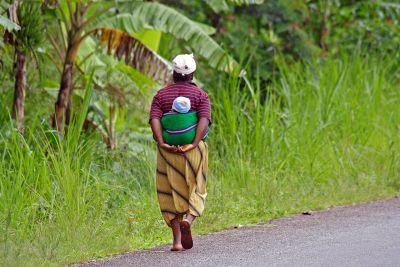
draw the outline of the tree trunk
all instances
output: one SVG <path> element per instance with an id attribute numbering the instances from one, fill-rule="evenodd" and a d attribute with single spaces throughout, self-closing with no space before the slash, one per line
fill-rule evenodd
<path id="1" fill-rule="evenodd" d="M 55 106 L 55 113 L 53 119 L 53 125 L 61 134 L 63 129 L 64 123 L 68 126 L 71 116 L 71 101 L 73 86 L 73 70 L 79 47 L 82 42 L 92 31 L 87 32 L 83 37 L 82 32 L 83 22 L 88 5 L 80 3 L 85 1 L 71 1 L 68 6 L 71 19 L 70 27 L 67 32 L 68 40 L 64 65 L 58 96 Z"/>
<path id="2" fill-rule="evenodd" d="M 323 10 L 322 17 L 320 25 L 320 35 L 319 33 L 320 38 L 319 42 L 322 49 L 325 54 L 328 50 L 327 37 L 328 39 L 329 33 L 328 22 L 330 14 L 329 6 L 329 2 L 326 0 L 325 0 Z"/>
<path id="3" fill-rule="evenodd" d="M 108 140 L 107 144 L 109 149 L 112 150 L 116 149 L 117 145 L 115 129 L 117 117 L 118 112 L 117 111 L 116 105 L 113 103 L 111 103 L 109 107 L 109 116 L 110 114 L 108 129 Z"/>
<path id="4" fill-rule="evenodd" d="M 64 122 L 67 126 L 69 124 L 70 116 L 71 99 L 72 95 L 73 85 L 73 70 L 78 50 L 80 44 L 75 41 L 78 39 L 77 32 L 77 28 L 75 24 L 68 32 L 68 44 L 65 59 L 58 96 L 55 105 L 55 113 L 53 119 L 52 126 L 58 130 L 61 134 L 64 127 Z"/>
<path id="5" fill-rule="evenodd" d="M 70 105 L 70 99 L 72 91 L 73 74 L 73 63 L 65 63 L 64 66 L 63 72 L 62 74 L 60 88 L 57 100 L 55 104 L 55 114 L 53 120 L 53 126 L 61 133 L 63 128 L 64 120 L 68 106 Z"/>
<path id="6" fill-rule="evenodd" d="M 22 133 L 24 132 L 24 107 L 26 84 L 26 54 L 18 51 L 16 65 L 15 83 L 14 100 L 13 107 L 12 116 L 17 122 L 17 126 L 18 130 Z"/>

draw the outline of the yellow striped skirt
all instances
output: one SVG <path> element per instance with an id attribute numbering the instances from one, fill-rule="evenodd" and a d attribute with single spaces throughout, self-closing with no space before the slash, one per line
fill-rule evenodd
<path id="1" fill-rule="evenodd" d="M 204 205 L 207 194 L 206 189 L 206 185 L 208 166 L 208 146 L 202 140 L 196 148 L 183 154 L 172 153 L 158 147 L 157 160 L 157 171 L 156 178 L 157 194 L 162 215 L 168 226 L 170 226 L 170 221 L 176 217 L 181 220 L 185 214 L 191 214 L 197 217 L 201 215 L 204 209 Z"/>

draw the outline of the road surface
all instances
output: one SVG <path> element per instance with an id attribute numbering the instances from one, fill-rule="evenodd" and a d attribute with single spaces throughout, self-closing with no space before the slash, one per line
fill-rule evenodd
<path id="1" fill-rule="evenodd" d="M 323 211 L 313 212 L 309 215 L 302 214 L 274 220 L 254 226 L 228 230 L 195 238 L 193 249 L 184 252 L 176 253 L 169 252 L 169 246 L 158 247 L 147 251 L 138 251 L 80 265 L 81 266 L 200 266 L 343 266 L 387 266 L 400 267 L 400 197 L 386 200 L 351 206 L 333 208 Z"/>

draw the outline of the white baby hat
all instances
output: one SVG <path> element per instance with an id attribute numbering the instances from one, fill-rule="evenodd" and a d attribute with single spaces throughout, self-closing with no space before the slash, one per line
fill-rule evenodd
<path id="1" fill-rule="evenodd" d="M 180 113 L 186 113 L 190 110 L 191 106 L 191 103 L 189 98 L 183 97 L 176 97 L 173 102 L 172 109 Z"/>

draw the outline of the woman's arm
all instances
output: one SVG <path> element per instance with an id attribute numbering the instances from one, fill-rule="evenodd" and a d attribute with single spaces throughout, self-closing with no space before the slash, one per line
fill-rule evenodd
<path id="1" fill-rule="evenodd" d="M 205 136 L 209 124 L 209 120 L 206 118 L 200 118 L 200 119 L 197 126 L 196 135 L 192 143 L 195 146 L 197 146 L 199 143 L 204 137 L 204 134 Z"/>
<path id="2" fill-rule="evenodd" d="M 172 146 L 168 144 L 165 143 L 162 136 L 162 128 L 161 124 L 160 119 L 156 118 L 152 118 L 150 122 L 152 131 L 153 132 L 153 136 L 156 141 L 160 147 L 167 150 L 171 152 L 177 152 L 177 150 L 178 150 L 176 146 Z"/>
<path id="3" fill-rule="evenodd" d="M 203 139 L 208 127 L 209 123 L 209 119 L 205 118 L 200 118 L 200 119 L 197 126 L 196 135 L 192 143 L 193 144 L 190 144 L 178 147 L 178 152 L 186 152 L 191 150 L 198 146 L 199 142 Z"/>
<path id="4" fill-rule="evenodd" d="M 178 152 L 182 152 L 183 153 L 191 150 L 198 146 L 199 142 L 203 139 L 208 127 L 211 122 L 211 106 L 209 96 L 203 91 L 199 105 L 197 110 L 198 112 L 199 119 L 196 132 L 196 135 L 192 143 L 192 144 L 185 145 L 180 147 L 178 147 Z"/>
<path id="5" fill-rule="evenodd" d="M 171 152 L 177 152 L 177 147 L 173 146 L 171 146 L 165 143 L 162 136 L 162 128 L 160 119 L 162 115 L 161 103 L 157 94 L 153 99 L 151 106 L 150 114 L 150 118 L 149 120 L 153 134 L 153 137 L 160 147 L 167 150 Z"/>
<path id="6" fill-rule="evenodd" d="M 164 143 L 164 141 L 162 135 L 162 128 L 161 124 L 160 119 L 154 118 L 150 121 L 152 132 L 153 132 L 153 136 L 155 140 L 158 144 L 160 144 Z"/>

